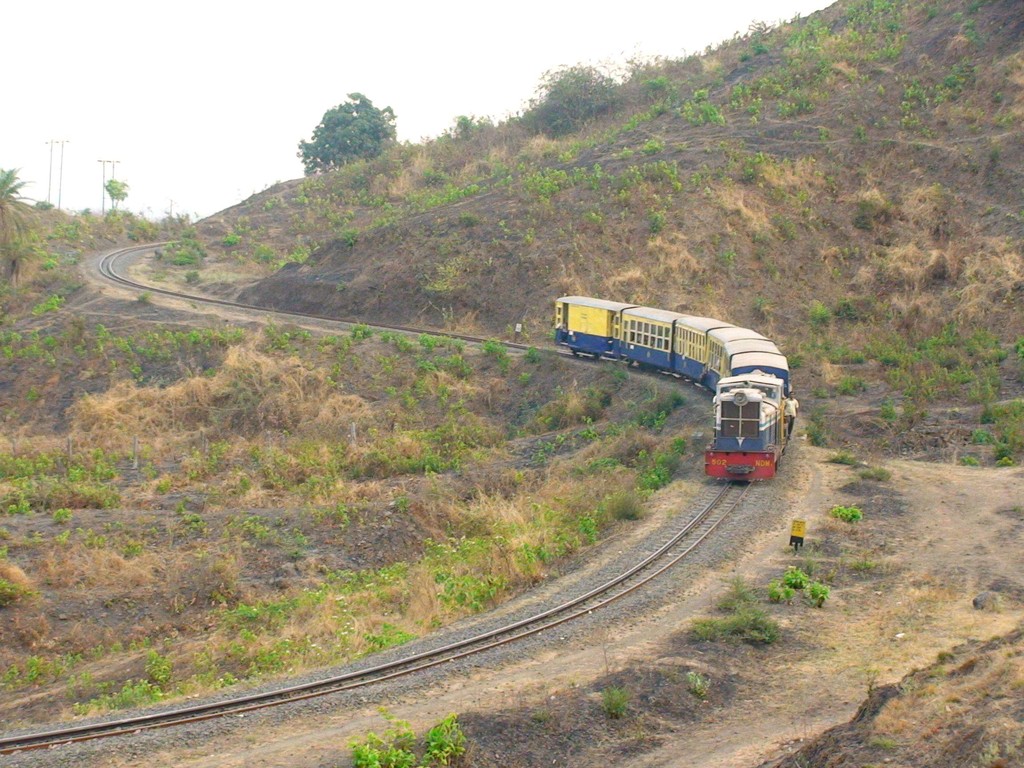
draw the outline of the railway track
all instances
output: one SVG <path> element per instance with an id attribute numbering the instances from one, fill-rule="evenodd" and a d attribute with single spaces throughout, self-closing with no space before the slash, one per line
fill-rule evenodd
<path id="1" fill-rule="evenodd" d="M 459 641 L 424 651 L 390 662 L 305 683 L 216 702 L 188 706 L 113 720 L 0 738 L 0 755 L 193 723 L 234 715 L 364 687 L 436 667 L 538 634 L 598 610 L 640 589 L 685 558 L 721 524 L 746 496 L 751 486 L 744 484 L 727 484 L 716 488 L 716 493 L 690 515 L 680 515 L 678 527 L 663 544 L 634 566 L 588 591 L 528 617 Z"/>
<path id="2" fill-rule="evenodd" d="M 741 502 L 751 486 L 745 484 L 709 486 L 709 498 L 699 502 L 692 512 L 676 516 L 677 524 L 662 537 L 665 541 L 635 564 L 593 588 L 563 599 L 560 603 L 523 618 L 455 642 L 434 647 L 387 662 L 309 682 L 208 703 L 192 705 L 116 719 L 0 738 L 0 755 L 169 727 L 230 716 L 364 687 L 431 669 L 536 635 L 589 614 L 635 592 L 685 558 L 718 527 Z M 199 304 L 211 305 L 303 320 L 312 319 L 346 324 L 357 322 L 330 317 L 268 309 L 217 298 L 185 294 L 131 280 L 118 271 L 120 261 L 150 250 L 153 246 L 126 248 L 106 255 L 97 263 L 101 275 L 108 281 L 138 291 L 145 291 Z M 373 324 L 377 327 L 418 335 L 424 331 L 401 326 Z M 446 334 L 478 344 L 485 339 L 457 334 Z M 512 348 L 526 349 L 526 345 L 508 344 Z"/>
<path id="3" fill-rule="evenodd" d="M 263 315 L 289 317 L 299 320 L 315 320 L 346 325 L 356 325 L 364 321 L 309 313 L 301 313 L 249 304 L 196 294 L 183 293 L 135 281 L 119 272 L 118 267 L 121 262 L 132 256 L 140 255 L 152 250 L 160 243 L 121 249 L 107 254 L 101 258 L 97 265 L 101 276 L 109 282 L 137 291 L 188 301 L 198 305 L 215 306 L 258 313 Z M 437 332 L 397 325 L 386 324 L 374 321 L 371 327 L 416 335 L 423 333 L 437 334 Z M 478 344 L 483 343 L 489 339 L 445 331 L 442 335 Z M 503 345 L 510 348 L 525 351 L 530 346 L 514 342 L 502 341 Z M 568 356 L 567 352 L 559 351 L 559 353 Z"/>

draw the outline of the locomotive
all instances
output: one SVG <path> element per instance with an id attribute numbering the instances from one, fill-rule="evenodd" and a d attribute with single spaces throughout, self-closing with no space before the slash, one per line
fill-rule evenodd
<path id="1" fill-rule="evenodd" d="M 737 480 L 754 480 L 774 477 L 788 441 L 789 429 L 784 415 L 786 401 L 791 395 L 788 361 L 771 340 L 756 332 L 714 319 L 590 297 L 564 295 L 555 302 L 555 343 L 568 347 L 574 355 L 585 354 L 598 359 L 607 358 L 689 379 L 714 392 L 715 422 L 714 437 L 705 452 L 705 473 L 712 477 Z"/>

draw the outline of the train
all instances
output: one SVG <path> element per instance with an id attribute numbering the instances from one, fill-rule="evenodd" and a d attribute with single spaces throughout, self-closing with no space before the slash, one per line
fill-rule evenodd
<path id="1" fill-rule="evenodd" d="M 580 296 L 562 296 L 555 301 L 555 341 L 575 354 L 620 361 L 690 380 L 714 393 L 715 426 L 712 440 L 705 450 L 705 472 L 710 477 L 733 480 L 761 480 L 775 477 L 792 430 L 792 417 L 786 417 L 787 399 L 796 404 L 790 384 L 790 373 L 787 359 L 770 339 L 755 331 L 710 318 L 603 299 Z"/>

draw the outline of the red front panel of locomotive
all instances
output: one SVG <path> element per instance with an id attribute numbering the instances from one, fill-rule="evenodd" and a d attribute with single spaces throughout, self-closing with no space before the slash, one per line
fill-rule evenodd
<path id="1" fill-rule="evenodd" d="M 756 480 L 773 478 L 776 473 L 776 457 L 774 453 L 769 451 L 745 452 L 722 451 L 708 450 L 705 454 L 705 470 L 707 476 L 726 479 L 739 480 Z"/>

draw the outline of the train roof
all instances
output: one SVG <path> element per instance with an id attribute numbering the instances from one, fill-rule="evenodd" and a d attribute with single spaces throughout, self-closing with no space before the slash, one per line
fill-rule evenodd
<path id="1" fill-rule="evenodd" d="M 731 356 L 730 367 L 735 370 L 738 366 L 749 369 L 761 369 L 768 373 L 775 371 L 782 371 L 788 376 L 789 371 L 788 362 L 785 356 L 779 353 L 756 351 L 738 352 Z"/>
<path id="2" fill-rule="evenodd" d="M 723 329 L 736 327 L 729 323 L 711 318 L 696 316 L 684 316 L 678 324 L 684 327 L 702 333 L 717 329 Z"/>
<path id="3" fill-rule="evenodd" d="M 767 340 L 767 337 L 755 331 L 740 327 L 730 326 L 728 327 L 716 328 L 708 332 L 708 336 L 716 339 L 724 343 L 739 340 Z"/>
<path id="4" fill-rule="evenodd" d="M 778 386 L 784 381 L 773 374 L 758 371 L 734 375 L 729 377 L 723 377 L 718 382 L 718 390 L 739 384 L 750 383 L 754 383 L 769 386 Z"/>
<path id="5" fill-rule="evenodd" d="M 727 355 L 730 356 L 737 354 L 749 352 L 763 352 L 779 354 L 780 353 L 774 342 L 766 338 L 755 338 L 753 339 L 742 339 L 727 342 L 724 346 Z"/>
<path id="6" fill-rule="evenodd" d="M 624 311 L 624 315 L 643 318 L 671 324 L 675 321 L 685 319 L 686 316 L 676 312 L 648 307 L 634 306 Z"/>
<path id="7" fill-rule="evenodd" d="M 617 311 L 636 306 L 628 303 L 612 301 L 608 300 L 581 296 L 564 296 L 555 300 L 559 303 L 566 303 L 581 306 Z"/>

